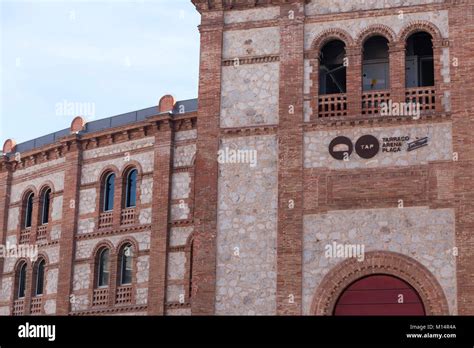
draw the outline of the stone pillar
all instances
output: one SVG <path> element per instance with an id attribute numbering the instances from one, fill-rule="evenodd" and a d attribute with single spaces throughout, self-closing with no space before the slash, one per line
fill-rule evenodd
<path id="1" fill-rule="evenodd" d="M 361 116 L 361 108 L 362 86 L 362 53 L 361 48 L 357 47 L 346 47 L 346 56 L 348 64 L 347 68 L 346 79 L 347 102 L 348 114 L 349 117 L 356 117 Z"/>
<path id="2" fill-rule="evenodd" d="M 444 111 L 442 102 L 444 97 L 444 91 L 448 89 L 445 85 L 442 73 L 443 69 L 443 46 L 448 46 L 448 42 L 440 40 L 433 40 L 433 50 L 434 72 L 435 100 L 435 110 L 438 112 L 442 112 Z M 448 65 L 450 64 L 448 56 Z"/>
<path id="3" fill-rule="evenodd" d="M 201 51 L 200 56 L 199 97 L 197 153 L 195 164 L 196 171 L 195 184 L 195 211 L 194 215 L 195 227 L 192 273 L 192 292 L 191 296 L 192 314 L 197 315 L 210 315 L 215 313 L 216 251 L 217 223 L 217 201 L 218 173 L 217 152 L 219 148 L 219 141 L 222 59 L 223 33 L 223 12 L 221 8 L 214 11 L 202 11 L 202 20 L 200 28 L 201 37 L 200 42 Z"/>
<path id="4" fill-rule="evenodd" d="M 278 189 L 277 282 L 277 315 L 300 315 L 302 308 L 302 248 L 303 214 L 303 135 L 302 126 L 303 120 L 304 48 L 304 1 L 281 5 L 280 40 L 280 64 L 279 123 L 278 134 L 279 144 Z"/>
<path id="5" fill-rule="evenodd" d="M 167 241 L 168 237 L 171 195 L 172 159 L 172 131 L 169 118 L 164 120 L 158 120 L 155 124 L 154 165 L 153 181 L 152 226 L 150 246 L 148 293 L 148 315 L 164 315 L 166 290 Z"/>
<path id="6" fill-rule="evenodd" d="M 70 296 L 72 289 L 72 281 L 74 264 L 75 248 L 75 233 L 77 229 L 79 202 L 79 189 L 81 181 L 82 155 L 82 145 L 77 135 L 71 135 L 61 141 L 63 145 L 63 152 L 66 159 L 65 170 L 65 181 L 63 199 L 62 213 L 61 236 L 59 244 L 59 265 L 58 278 L 57 301 L 57 306 L 56 315 L 68 315 L 70 310 Z"/>
<path id="7" fill-rule="evenodd" d="M 405 102 L 405 42 L 396 42 L 389 45 L 389 67 L 390 71 L 389 75 L 390 81 L 390 98 L 393 103 L 400 103 Z"/>

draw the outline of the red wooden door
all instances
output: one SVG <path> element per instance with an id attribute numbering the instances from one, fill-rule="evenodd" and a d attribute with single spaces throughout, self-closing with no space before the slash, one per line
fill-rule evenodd
<path id="1" fill-rule="evenodd" d="M 372 275 L 360 279 L 354 282 L 345 289 L 339 298 L 335 306 L 334 315 L 414 315 L 425 315 L 424 305 L 415 289 L 406 282 L 396 277 L 385 275 Z"/>

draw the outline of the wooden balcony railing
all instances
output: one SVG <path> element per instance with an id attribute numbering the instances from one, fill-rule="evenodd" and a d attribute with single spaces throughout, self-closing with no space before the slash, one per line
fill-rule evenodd
<path id="1" fill-rule="evenodd" d="M 43 299 L 41 296 L 35 296 L 37 297 L 33 297 L 31 301 L 31 314 L 33 315 L 42 313 L 42 309 Z"/>
<path id="2" fill-rule="evenodd" d="M 407 103 L 412 103 L 417 104 L 421 113 L 427 113 L 436 111 L 436 94 L 435 87 L 418 87 L 416 88 L 407 88 L 405 94 Z"/>
<path id="3" fill-rule="evenodd" d="M 25 305 L 24 307 L 25 301 L 23 297 L 22 299 L 18 299 L 13 302 L 13 306 L 12 315 L 17 316 L 19 316 L 24 315 Z"/>
<path id="4" fill-rule="evenodd" d="M 369 91 L 367 92 L 363 92 L 362 97 L 362 103 L 361 107 L 362 115 L 376 115 L 380 114 L 381 104 L 384 103 L 389 103 L 390 99 L 390 91 Z"/>
<path id="5" fill-rule="evenodd" d="M 106 306 L 108 305 L 109 293 L 109 289 L 107 288 L 101 288 L 99 289 L 94 289 L 93 294 L 92 306 Z"/>
<path id="6" fill-rule="evenodd" d="M 318 98 L 318 118 L 334 117 L 341 116 L 347 116 L 347 94 L 331 94 L 329 95 L 320 95 Z"/>
<path id="7" fill-rule="evenodd" d="M 99 219 L 99 229 L 107 228 L 112 227 L 113 221 L 113 212 L 111 211 L 107 212 L 104 212 L 100 214 Z"/>
<path id="8" fill-rule="evenodd" d="M 119 286 L 118 288 L 117 286 L 116 297 L 116 304 L 122 305 L 125 304 L 130 304 L 132 300 L 132 286 Z"/>
<path id="9" fill-rule="evenodd" d="M 37 241 L 43 241 L 47 239 L 47 231 L 48 225 L 40 225 L 42 226 L 38 226 L 37 231 L 36 237 Z"/>
<path id="10" fill-rule="evenodd" d="M 135 207 L 131 208 L 122 209 L 121 214 L 121 225 L 127 225 L 134 224 L 136 221 L 136 211 Z"/>
<path id="11" fill-rule="evenodd" d="M 30 242 L 31 228 L 31 227 L 23 229 L 20 232 L 19 244 L 27 244 Z"/>

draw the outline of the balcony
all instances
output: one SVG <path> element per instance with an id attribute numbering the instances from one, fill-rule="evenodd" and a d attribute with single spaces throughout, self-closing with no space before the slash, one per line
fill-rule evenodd
<path id="1" fill-rule="evenodd" d="M 131 208 L 122 209 L 121 214 L 121 225 L 130 225 L 135 223 L 136 221 L 136 211 L 135 207 Z"/>
<path id="2" fill-rule="evenodd" d="M 132 301 L 132 286 L 119 286 L 118 288 L 117 286 L 116 299 L 116 304 L 121 305 L 130 304 Z"/>
<path id="3" fill-rule="evenodd" d="M 362 96 L 362 100 L 361 109 L 362 115 L 376 116 L 380 114 L 381 104 L 384 103 L 389 103 L 390 99 L 390 92 L 387 90 L 382 90 L 380 91 L 373 91 L 363 92 Z"/>
<path id="4" fill-rule="evenodd" d="M 22 299 L 18 299 L 13 302 L 13 306 L 12 315 L 15 316 L 19 316 L 24 315 L 24 313 L 25 305 L 24 307 L 25 302 L 24 298 L 20 298 Z"/>
<path id="5" fill-rule="evenodd" d="M 420 111 L 422 113 L 426 113 L 435 112 L 436 106 L 435 87 L 417 87 L 415 88 L 410 88 L 406 89 L 405 95 L 407 103 L 410 103 L 419 105 Z"/>
<path id="6" fill-rule="evenodd" d="M 99 229 L 109 228 L 112 227 L 113 221 L 113 211 L 107 211 L 109 212 L 104 212 L 100 214 L 99 219 Z"/>
<path id="7" fill-rule="evenodd" d="M 96 307 L 97 306 L 106 306 L 108 305 L 109 293 L 109 289 L 107 288 L 101 288 L 99 289 L 94 289 L 93 293 L 92 306 Z"/>
<path id="8" fill-rule="evenodd" d="M 37 241 L 46 241 L 47 239 L 47 231 L 48 225 L 40 225 L 42 226 L 38 226 L 37 231 L 36 237 Z"/>
<path id="9" fill-rule="evenodd" d="M 42 310 L 43 298 L 40 296 L 36 296 L 38 297 L 33 297 L 31 301 L 31 314 L 34 315 L 38 315 L 42 314 Z"/>
<path id="10" fill-rule="evenodd" d="M 341 116 L 347 116 L 347 94 L 330 94 L 328 95 L 322 95 L 318 97 L 318 118 L 334 117 Z"/>
<path id="11" fill-rule="evenodd" d="M 27 244 L 30 242 L 31 228 L 31 227 L 23 229 L 20 232 L 19 244 Z"/>

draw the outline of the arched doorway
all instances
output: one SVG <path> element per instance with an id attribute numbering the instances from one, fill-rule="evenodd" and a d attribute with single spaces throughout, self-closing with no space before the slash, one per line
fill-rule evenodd
<path id="1" fill-rule="evenodd" d="M 388 315 L 392 316 L 397 315 L 425 315 L 425 309 L 420 297 L 414 288 L 402 279 L 389 275 L 379 274 L 381 275 L 371 275 L 355 281 L 346 288 L 342 293 L 336 303 L 333 314 L 337 316 L 360 315 Z"/>

